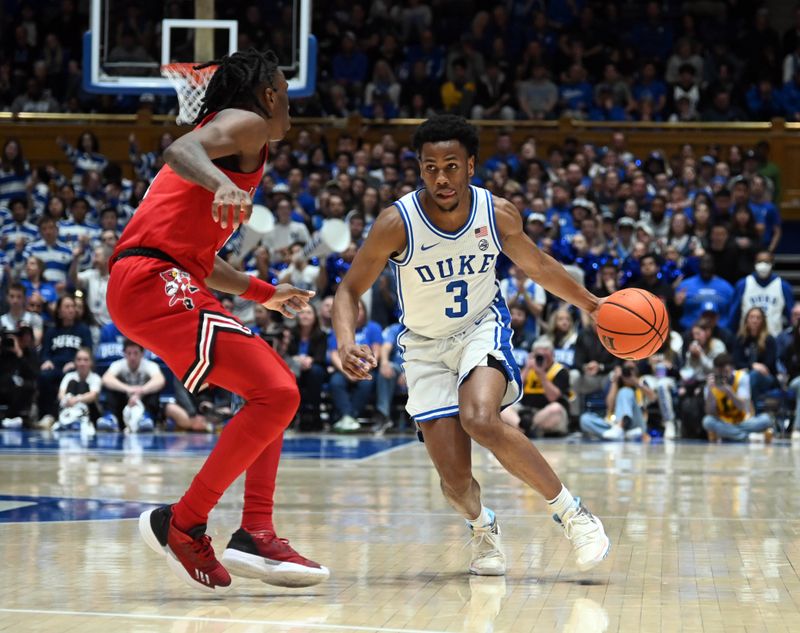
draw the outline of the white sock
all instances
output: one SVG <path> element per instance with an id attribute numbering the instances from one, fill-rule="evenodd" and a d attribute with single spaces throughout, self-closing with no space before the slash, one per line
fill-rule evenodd
<path id="1" fill-rule="evenodd" d="M 561 490 L 555 498 L 547 501 L 552 511 L 560 517 L 569 509 L 575 506 L 575 500 L 567 488 L 562 484 Z"/>
<path id="2" fill-rule="evenodd" d="M 468 525 L 473 528 L 483 529 L 493 524 L 495 517 L 495 513 L 491 510 L 482 505 L 481 506 L 481 511 L 478 517 L 473 520 L 466 519 Z"/>

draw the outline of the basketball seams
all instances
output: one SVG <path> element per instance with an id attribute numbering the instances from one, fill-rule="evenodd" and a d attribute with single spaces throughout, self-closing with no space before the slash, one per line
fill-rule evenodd
<path id="1" fill-rule="evenodd" d="M 652 303 L 648 294 L 652 293 L 646 293 L 637 288 L 630 288 L 629 290 L 636 293 L 640 296 L 646 300 L 653 313 L 653 323 L 654 325 L 658 317 L 655 308 Z"/>
<path id="2" fill-rule="evenodd" d="M 647 341 L 634 349 L 626 350 L 609 350 L 619 357 L 634 360 L 639 360 L 650 356 L 663 346 L 667 339 L 669 331 L 669 317 L 663 302 L 659 300 L 662 313 L 660 315 L 649 295 L 639 289 L 632 288 L 619 292 L 624 293 L 621 298 L 626 299 L 625 295 L 632 299 L 636 295 L 647 302 L 653 314 L 652 322 L 648 321 L 646 317 L 630 307 L 614 301 L 607 300 L 602 304 L 616 307 L 636 317 L 640 321 L 647 326 L 647 330 L 643 332 L 622 332 L 608 329 L 597 323 L 598 333 L 602 335 L 606 334 L 636 338 L 652 333 Z M 648 351 L 639 358 L 630 358 L 638 355 L 643 349 Z M 635 295 L 630 291 L 636 290 Z M 638 341 L 631 341 L 635 344 Z"/>
<path id="3" fill-rule="evenodd" d="M 643 332 L 624 332 L 611 330 L 600 325 L 597 325 L 597 328 L 604 331 L 606 333 L 627 336 L 644 336 L 650 333 L 651 330 L 649 329 Z"/>
<path id="4" fill-rule="evenodd" d="M 628 307 L 618 303 L 609 301 L 605 301 L 603 305 L 611 305 L 619 308 L 626 311 L 640 319 L 644 323 L 649 327 L 649 331 L 657 331 L 654 326 L 654 325 L 647 321 L 646 321 L 644 317 Z M 647 332 L 643 333 L 646 334 Z"/>

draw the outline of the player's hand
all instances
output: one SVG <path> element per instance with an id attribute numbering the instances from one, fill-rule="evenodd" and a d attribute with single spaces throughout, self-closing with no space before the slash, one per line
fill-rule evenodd
<path id="1" fill-rule="evenodd" d="M 354 343 L 340 347 L 338 351 L 343 371 L 348 378 L 352 380 L 371 380 L 372 376 L 370 372 L 377 365 L 377 361 L 371 349 L 368 345 L 359 345 Z"/>
<path id="2" fill-rule="evenodd" d="M 606 300 L 606 298 L 598 298 L 597 304 L 593 310 L 588 313 L 591 319 L 596 326 L 600 307 Z"/>
<path id="3" fill-rule="evenodd" d="M 225 229 L 232 226 L 234 230 L 249 219 L 252 211 L 252 199 L 249 193 L 240 189 L 235 184 L 231 183 L 221 186 L 216 190 L 212 207 L 212 217 L 215 222 L 219 223 L 221 228 Z"/>
<path id="4" fill-rule="evenodd" d="M 308 305 L 308 301 L 316 295 L 314 291 L 300 289 L 288 284 L 279 284 L 276 288 L 276 292 L 268 301 L 263 304 L 266 308 L 279 312 L 284 316 L 288 318 L 294 318 L 297 312 L 303 309 Z"/>
<path id="5" fill-rule="evenodd" d="M 761 374 L 765 376 L 770 376 L 770 372 L 768 368 L 765 364 L 758 362 L 754 362 L 751 366 L 752 369 Z"/>

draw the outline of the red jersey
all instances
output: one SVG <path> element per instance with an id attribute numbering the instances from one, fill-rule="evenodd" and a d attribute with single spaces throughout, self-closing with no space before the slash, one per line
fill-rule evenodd
<path id="1" fill-rule="evenodd" d="M 219 223 L 214 222 L 211 213 L 214 193 L 179 176 L 168 165 L 164 165 L 156 175 L 133 217 L 123 232 L 112 259 L 123 250 L 136 247 L 145 247 L 160 250 L 173 258 L 186 271 L 198 279 L 204 279 L 212 272 L 216 255 L 231 236 L 233 227 L 222 229 Z M 236 186 L 245 191 L 250 191 L 260 184 L 266 159 L 266 144 L 261 165 L 256 171 L 248 173 L 236 172 L 217 166 Z M 201 127 L 213 119 L 217 113 L 211 113 L 196 127 Z"/>

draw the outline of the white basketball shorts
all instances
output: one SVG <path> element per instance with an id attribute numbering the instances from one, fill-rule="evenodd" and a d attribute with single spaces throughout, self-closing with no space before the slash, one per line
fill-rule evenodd
<path id="1" fill-rule="evenodd" d="M 433 339 L 421 336 L 407 329 L 400 336 L 398 342 L 403 352 L 403 366 L 408 387 L 407 413 L 418 423 L 459 415 L 458 388 L 476 366 L 487 366 L 489 356 L 495 358 L 504 369 L 507 379 L 507 387 L 501 403 L 502 409 L 521 399 L 522 389 L 520 372 L 512 354 L 510 319 L 505 303 L 495 303 L 487 309 L 477 321 L 460 332 L 447 338 Z"/>

